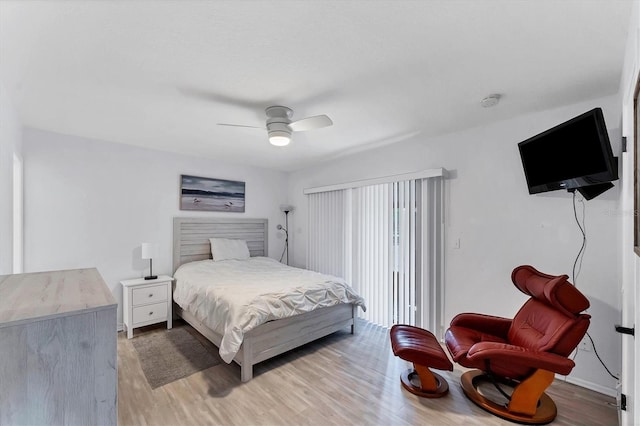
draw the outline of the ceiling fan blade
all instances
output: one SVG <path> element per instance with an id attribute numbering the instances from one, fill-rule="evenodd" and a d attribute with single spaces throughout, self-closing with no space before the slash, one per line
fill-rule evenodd
<path id="1" fill-rule="evenodd" d="M 262 112 L 264 105 L 272 102 L 272 100 L 256 101 L 239 97 L 235 97 L 196 87 L 186 87 L 177 87 L 177 90 L 184 96 L 189 98 L 201 100 L 210 103 L 229 105 L 236 107 L 258 112 Z"/>
<path id="2" fill-rule="evenodd" d="M 293 131 L 304 131 L 322 128 L 324 127 L 331 126 L 333 123 L 331 119 L 326 115 L 320 115 L 306 118 L 289 123 L 289 128 Z"/>
<path id="3" fill-rule="evenodd" d="M 264 131 L 265 127 L 246 125 L 230 124 L 226 123 L 215 123 L 220 126 L 239 127 L 250 128 L 263 129 Z"/>

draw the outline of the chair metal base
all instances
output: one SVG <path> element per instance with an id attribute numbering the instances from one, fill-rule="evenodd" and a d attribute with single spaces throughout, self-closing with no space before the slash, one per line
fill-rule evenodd
<path id="1" fill-rule="evenodd" d="M 449 390 L 448 382 L 443 377 L 427 368 L 420 366 L 416 366 L 420 370 L 412 369 L 408 369 L 401 374 L 401 382 L 403 387 L 410 392 L 421 397 L 432 398 L 439 398 L 445 396 Z M 421 386 L 417 386 L 411 381 L 417 377 L 420 381 Z"/>
<path id="2" fill-rule="evenodd" d="M 477 387 L 482 382 L 490 380 L 486 374 L 479 370 L 474 370 L 464 373 L 461 377 L 461 382 L 462 388 L 466 396 L 473 402 L 481 408 L 501 418 L 518 423 L 539 425 L 540 424 L 547 424 L 554 420 L 557 414 L 557 407 L 551 398 L 545 393 L 541 391 L 534 414 L 529 415 L 510 411 L 509 406 L 499 404 L 491 400 L 479 393 Z M 523 381 L 518 385 L 514 391 L 515 396 L 517 388 L 527 381 Z M 512 401 L 509 405 L 513 405 L 514 397 L 512 394 Z M 551 380 L 553 380 L 553 373 L 551 373 Z M 547 385 L 542 390 L 546 389 Z"/>

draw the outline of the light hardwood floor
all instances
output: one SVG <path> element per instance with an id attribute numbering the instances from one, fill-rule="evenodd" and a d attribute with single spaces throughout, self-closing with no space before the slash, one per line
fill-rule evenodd
<path id="1" fill-rule="evenodd" d="M 347 329 L 255 366 L 253 381 L 241 383 L 239 365 L 220 364 L 151 391 L 144 376 L 135 349 L 124 333 L 118 333 L 118 399 L 119 407 L 118 420 L 120 425 L 427 425 L 514 425 L 482 411 L 465 397 L 459 385 L 460 370 L 439 373 L 449 381 L 450 395 L 439 399 L 422 399 L 403 390 L 398 375 L 410 365 L 391 353 L 388 330 L 360 321 L 357 335 L 351 335 Z M 561 381 L 555 381 L 547 392 L 559 407 L 554 425 L 617 425 L 618 418 L 614 399 Z M 178 320 L 176 327 L 190 327 Z"/>

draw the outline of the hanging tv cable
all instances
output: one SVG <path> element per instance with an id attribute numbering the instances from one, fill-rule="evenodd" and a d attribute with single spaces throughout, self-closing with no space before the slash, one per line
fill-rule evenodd
<path id="1" fill-rule="evenodd" d="M 584 200 L 579 201 L 583 204 L 582 220 L 582 224 L 580 223 L 577 212 L 576 203 L 576 195 L 575 190 L 572 191 L 574 217 L 582 235 L 582 244 L 573 265 L 572 276 L 573 283 L 577 288 L 577 283 L 576 279 L 580 272 L 582 265 L 582 261 L 586 249 L 587 241 L 585 221 L 586 219 L 586 213 Z M 612 373 L 601 358 L 597 351 L 595 343 L 593 339 L 587 331 L 586 335 L 589 339 L 595 355 L 608 374 L 613 378 L 619 381 L 620 379 Z M 579 350 L 580 349 L 576 349 L 576 353 L 573 358 L 574 360 Z M 577 267 L 579 261 L 579 267 L 576 275 L 576 265 Z"/>
<path id="2" fill-rule="evenodd" d="M 580 200 L 582 204 L 582 225 L 578 218 L 576 206 L 576 193 L 574 189 L 572 192 L 574 217 L 583 237 L 582 241 L 582 245 L 577 255 L 573 265 L 572 274 L 572 279 L 573 283 L 577 288 L 577 278 L 581 270 L 582 266 L 582 261 L 584 257 L 584 254 L 586 251 L 587 240 L 586 235 L 586 218 L 585 214 L 586 214 L 584 199 Z M 579 268 L 576 274 L 576 266 L 578 266 L 579 261 Z"/>

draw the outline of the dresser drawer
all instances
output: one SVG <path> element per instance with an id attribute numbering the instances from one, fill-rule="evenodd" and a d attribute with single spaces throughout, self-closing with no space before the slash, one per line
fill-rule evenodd
<path id="1" fill-rule="evenodd" d="M 167 316 L 167 301 L 164 302 L 142 306 L 133 308 L 133 326 L 139 323 L 156 320 L 159 321 L 166 320 Z"/>
<path id="2" fill-rule="evenodd" d="M 132 306 L 138 306 L 144 304 L 154 303 L 167 300 L 167 284 L 161 284 L 161 285 L 135 289 L 133 289 L 132 294 Z"/>

